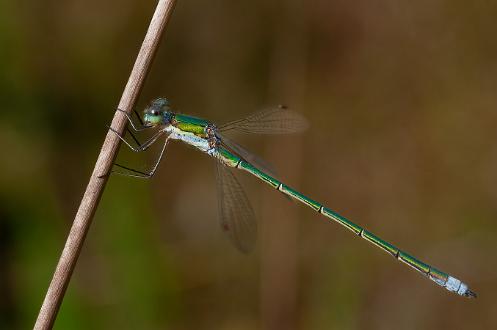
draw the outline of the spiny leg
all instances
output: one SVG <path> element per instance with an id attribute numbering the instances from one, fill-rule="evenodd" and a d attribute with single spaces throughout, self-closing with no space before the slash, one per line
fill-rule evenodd
<path id="1" fill-rule="evenodd" d="M 125 176 L 147 179 L 151 178 L 155 173 L 163 157 L 166 148 L 168 143 L 169 137 L 166 137 L 164 144 L 158 157 L 155 162 L 150 171 L 146 172 L 138 170 L 128 167 L 115 163 L 114 165 L 115 165 L 128 171 L 135 173 L 136 174 L 134 174 L 112 170 L 111 173 L 114 173 Z"/>
<path id="2" fill-rule="evenodd" d="M 144 144 L 140 144 L 138 140 L 134 138 L 138 145 L 138 148 L 133 147 L 130 143 L 125 140 L 118 132 L 111 127 L 108 129 L 118 136 L 120 140 L 124 142 L 129 148 L 135 152 L 142 152 L 148 149 L 153 143 L 157 141 L 157 139 L 165 133 L 163 130 L 160 130 L 156 133 L 148 140 Z M 140 173 L 146 176 L 150 177 L 149 175 L 143 172 L 136 170 L 114 163 L 116 166 L 124 168 L 133 172 Z M 98 178 L 104 178 L 109 176 L 113 172 L 117 172 L 115 173 L 126 175 L 117 171 L 112 171 L 105 174 L 98 176 Z M 161 152 L 160 157 L 162 157 L 162 153 L 164 152 L 165 144 Z M 158 164 L 153 167 L 156 168 Z M 168 137 L 165 141 L 167 142 Z"/>
<path id="3" fill-rule="evenodd" d="M 137 142 L 138 146 L 139 147 L 134 147 L 115 130 L 111 127 L 108 129 L 118 136 L 120 140 L 126 144 L 129 148 L 135 152 L 142 152 L 148 149 L 159 137 L 165 133 L 163 130 L 160 130 L 154 134 L 151 138 L 141 145 L 138 140 L 134 137 L 135 142 Z"/>
<path id="4" fill-rule="evenodd" d="M 142 145 L 141 143 L 132 132 L 129 128 L 130 127 L 126 127 L 127 132 L 129 133 L 132 138 L 138 146 Z"/>
<path id="5" fill-rule="evenodd" d="M 141 117 L 135 109 L 133 109 L 133 111 L 135 115 L 138 119 L 138 122 L 139 120 L 141 126 L 145 126 L 141 118 Z"/>

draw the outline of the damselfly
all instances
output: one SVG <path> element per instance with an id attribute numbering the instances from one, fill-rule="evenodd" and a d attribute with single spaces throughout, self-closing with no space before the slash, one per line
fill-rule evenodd
<path id="1" fill-rule="evenodd" d="M 173 112 L 167 100 L 162 98 L 153 101 L 144 111 L 143 120 L 138 116 L 140 123 L 136 125 L 129 115 L 123 111 L 134 131 L 140 131 L 148 129 L 157 129 L 152 137 L 143 144 L 130 132 L 137 146 L 132 145 L 111 128 L 127 146 L 136 152 L 144 151 L 160 139 L 164 139 L 163 145 L 158 157 L 150 171 L 146 172 L 115 164 L 128 171 L 126 175 L 148 179 L 154 175 L 170 140 L 180 140 L 215 158 L 217 169 L 218 198 L 220 214 L 221 229 L 227 233 L 234 244 L 241 252 L 248 252 L 253 248 L 257 231 L 254 212 L 241 185 L 230 169 L 241 169 L 253 175 L 285 195 L 302 203 L 353 232 L 424 275 L 431 280 L 450 291 L 462 296 L 477 297 L 463 282 L 433 267 L 404 252 L 370 232 L 288 186 L 276 179 L 271 168 L 265 162 L 225 136 L 226 131 L 235 130 L 247 133 L 270 134 L 292 133 L 304 130 L 308 124 L 302 116 L 281 106 L 256 113 L 242 119 L 218 126 L 206 120 Z"/>

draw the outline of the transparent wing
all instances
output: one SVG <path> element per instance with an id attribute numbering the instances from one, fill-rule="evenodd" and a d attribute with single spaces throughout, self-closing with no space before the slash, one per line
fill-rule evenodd
<path id="1" fill-rule="evenodd" d="M 248 151 L 243 147 L 225 136 L 217 134 L 221 141 L 221 145 L 222 145 L 229 150 L 233 151 L 240 156 L 245 160 L 260 170 L 274 177 L 277 177 L 277 173 L 275 169 L 271 164 L 260 157 Z"/>
<path id="2" fill-rule="evenodd" d="M 216 163 L 217 175 L 218 197 L 221 229 L 228 234 L 233 244 L 242 252 L 247 253 L 253 249 L 256 239 L 257 229 L 254 212 L 246 195 L 242 187 L 234 175 L 226 166 L 219 162 Z"/>
<path id="3" fill-rule="evenodd" d="M 237 130 L 245 133 L 268 134 L 283 134 L 299 132 L 305 130 L 308 126 L 308 122 L 302 115 L 290 110 L 284 106 L 279 106 L 277 107 L 264 110 L 250 115 L 242 119 L 241 119 L 227 123 L 218 127 L 219 132 L 225 132 L 233 130 Z"/>

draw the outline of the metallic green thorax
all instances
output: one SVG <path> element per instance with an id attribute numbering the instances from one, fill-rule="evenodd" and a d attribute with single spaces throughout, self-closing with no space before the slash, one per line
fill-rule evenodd
<path id="1" fill-rule="evenodd" d="M 210 123 L 209 121 L 202 119 L 186 115 L 180 114 L 175 114 L 174 119 L 174 125 L 178 128 L 183 131 L 192 133 L 199 136 L 207 137 L 205 130 Z"/>
<path id="2" fill-rule="evenodd" d="M 465 284 L 445 273 L 429 265 L 424 263 L 387 242 L 368 231 L 320 204 L 287 186 L 271 176 L 261 171 L 246 161 L 223 148 L 219 146 L 217 156 L 222 162 L 228 166 L 245 170 L 277 190 L 302 203 L 308 206 L 317 212 L 347 228 L 357 235 L 368 241 L 394 257 L 400 261 L 415 269 L 439 285 L 442 286 L 448 290 L 464 296 L 470 296 L 474 295 Z"/>

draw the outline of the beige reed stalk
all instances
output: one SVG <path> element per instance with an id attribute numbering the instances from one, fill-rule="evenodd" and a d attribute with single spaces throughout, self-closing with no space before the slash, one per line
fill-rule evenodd
<path id="1" fill-rule="evenodd" d="M 113 133 L 108 131 L 86 190 L 80 204 L 58 263 L 35 324 L 34 329 L 51 329 L 53 325 L 75 266 L 93 217 L 97 208 L 107 181 L 106 174 L 110 171 L 120 144 L 120 139 Z M 176 0 L 159 0 L 135 63 L 120 100 L 118 108 L 130 113 L 134 106 L 150 67 L 164 29 L 171 16 Z M 121 111 L 116 111 L 111 125 L 118 133 L 123 133 L 127 123 L 125 115 Z"/>

